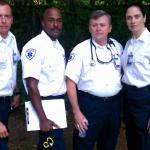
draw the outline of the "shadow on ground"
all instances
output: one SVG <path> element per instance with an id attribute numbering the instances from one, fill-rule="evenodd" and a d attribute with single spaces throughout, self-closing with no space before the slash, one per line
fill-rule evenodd
<path id="1" fill-rule="evenodd" d="M 24 109 L 23 107 L 14 111 L 10 114 L 9 125 L 10 132 L 9 145 L 10 150 L 36 150 L 37 144 L 36 146 L 38 139 L 38 132 L 34 131 L 35 132 L 27 132 L 26 129 L 25 118 Z M 67 150 L 72 150 L 72 134 L 73 124 L 72 120 L 71 115 L 68 115 L 68 128 L 64 130 L 64 134 L 67 147 Z M 120 132 L 120 133 L 116 150 L 127 150 L 126 145 L 126 143 L 124 133 L 124 126 L 122 125 Z"/>

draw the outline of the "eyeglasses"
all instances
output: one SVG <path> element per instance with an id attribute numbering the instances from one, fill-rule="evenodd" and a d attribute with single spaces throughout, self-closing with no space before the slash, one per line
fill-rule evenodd
<path id="1" fill-rule="evenodd" d="M 12 17 L 12 15 L 1 15 L 0 13 L 0 19 L 3 20 L 1 19 L 10 20 Z"/>

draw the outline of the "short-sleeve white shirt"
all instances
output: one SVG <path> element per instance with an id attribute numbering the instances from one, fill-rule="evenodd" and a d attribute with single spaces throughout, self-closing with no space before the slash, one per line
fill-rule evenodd
<path id="1" fill-rule="evenodd" d="M 121 71 L 120 69 L 116 69 L 113 62 L 112 62 L 105 64 L 99 63 L 96 58 L 94 48 L 93 49 L 93 55 L 96 65 L 92 66 L 90 65 L 91 61 L 91 52 L 90 39 L 88 39 L 77 45 L 73 50 L 70 56 L 73 58 L 70 58 L 67 64 L 65 73 L 67 77 L 68 77 L 76 83 L 79 90 L 90 93 L 90 94 L 101 97 L 110 96 L 116 95 L 121 89 L 122 88 L 120 80 L 121 78 Z M 122 52 L 122 46 L 116 40 L 112 39 L 114 43 L 119 56 L 119 60 Z M 102 51 L 105 52 L 109 50 L 105 47 L 107 46 L 102 47 L 95 42 L 93 41 L 95 44 L 97 53 L 101 54 Z"/>
<path id="2" fill-rule="evenodd" d="M 38 87 L 41 96 L 47 96 L 52 95 L 54 96 L 64 94 L 66 91 L 66 86 L 64 72 L 65 74 L 65 53 L 63 48 L 59 42 L 58 40 L 57 40 L 53 42 L 49 37 L 43 30 L 39 35 L 30 40 L 23 48 L 22 54 L 21 55 L 22 67 L 22 71 L 23 79 L 26 91 L 27 91 L 26 84 L 24 79 L 30 77 L 32 77 L 38 80 L 39 80 Z"/>
<path id="3" fill-rule="evenodd" d="M 8 35 L 5 39 L 0 36 L 0 96 L 12 96 L 14 88 L 15 88 L 16 84 L 17 66 L 17 64 L 20 59 L 20 55 L 17 47 L 16 40 L 15 36 L 14 36 L 9 30 Z"/>
<path id="4" fill-rule="evenodd" d="M 122 80 L 125 83 L 129 85 L 132 85 L 138 87 L 143 87 L 149 85 L 150 85 L 150 33 L 146 28 L 138 39 L 135 39 L 131 38 L 131 39 L 127 41 L 122 57 L 122 62 L 124 74 Z M 128 57 L 128 55 L 132 52 L 133 57 L 131 65 L 127 65 Z"/>

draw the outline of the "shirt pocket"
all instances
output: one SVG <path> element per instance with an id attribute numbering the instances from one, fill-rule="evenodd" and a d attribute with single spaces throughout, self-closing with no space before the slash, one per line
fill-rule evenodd
<path id="1" fill-rule="evenodd" d="M 143 63 L 144 61 L 144 55 L 137 55 L 133 56 L 133 63 Z"/>
<path id="2" fill-rule="evenodd" d="M 0 69 L 6 69 L 8 64 L 9 57 L 5 51 L 3 54 L 0 54 Z"/>
<path id="3" fill-rule="evenodd" d="M 133 57 L 133 63 L 138 64 L 139 64 L 145 68 L 148 68 L 146 67 L 150 68 L 150 56 L 146 54 L 145 55 L 141 54 L 135 57 Z"/>

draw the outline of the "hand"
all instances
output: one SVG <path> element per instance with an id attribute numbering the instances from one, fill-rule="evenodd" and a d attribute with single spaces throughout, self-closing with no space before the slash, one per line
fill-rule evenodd
<path id="1" fill-rule="evenodd" d="M 13 98 L 13 100 L 11 104 L 11 107 L 14 109 L 18 107 L 20 103 L 20 95 L 15 95 Z"/>
<path id="2" fill-rule="evenodd" d="M 55 128 L 61 128 L 59 126 L 52 121 L 48 119 L 43 119 L 45 120 L 40 121 L 40 130 L 44 132 L 50 131 L 51 130 Z"/>
<path id="3" fill-rule="evenodd" d="M 85 132 L 83 131 L 88 130 L 88 121 L 84 115 L 83 116 L 82 112 L 78 112 L 74 114 L 75 124 L 76 129 L 80 131 L 78 132 Z"/>
<path id="4" fill-rule="evenodd" d="M 1 121 L 0 123 L 0 138 L 5 138 L 9 136 L 9 134 L 6 127 L 5 126 Z"/>
<path id="5" fill-rule="evenodd" d="M 150 134 L 150 117 L 148 120 L 147 131 L 148 129 L 148 134 Z"/>

